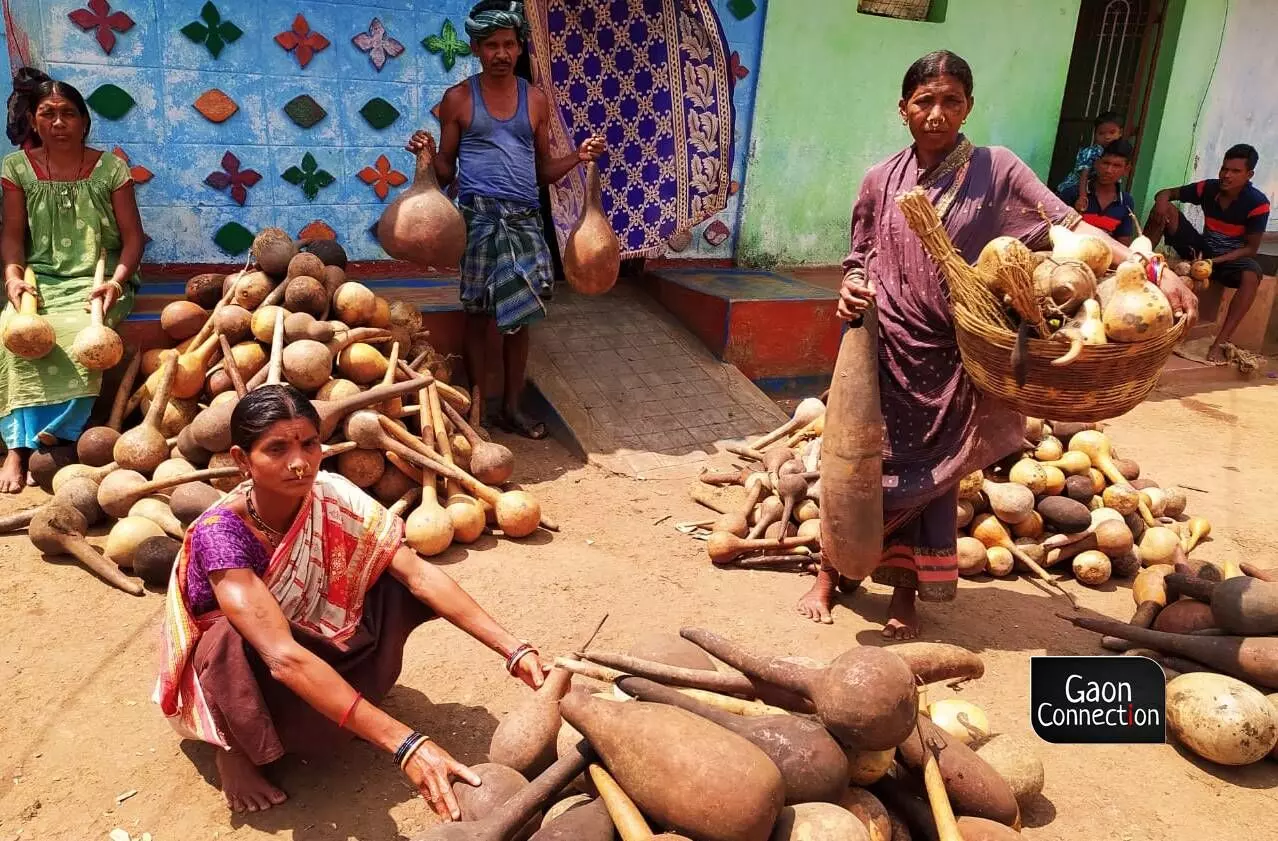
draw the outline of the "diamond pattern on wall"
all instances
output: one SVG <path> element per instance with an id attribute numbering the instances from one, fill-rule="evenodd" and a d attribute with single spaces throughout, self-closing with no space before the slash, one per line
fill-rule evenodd
<path id="1" fill-rule="evenodd" d="M 309 95 L 303 94 L 291 100 L 283 106 L 283 110 L 295 124 L 304 129 L 309 129 L 324 119 L 327 115 L 327 111 Z"/>
<path id="2" fill-rule="evenodd" d="M 86 8 L 74 10 L 68 14 L 68 18 L 85 32 L 92 30 L 98 43 L 106 54 L 110 55 L 116 43 L 116 33 L 125 33 L 135 26 L 133 19 L 126 13 L 119 11 L 112 11 L 107 0 L 89 0 Z"/>
<path id="3" fill-rule="evenodd" d="M 153 173 L 143 165 L 131 165 L 129 156 L 121 147 L 117 146 L 112 150 L 114 154 L 130 166 L 130 176 L 136 184 L 144 184 L 150 181 L 153 177 Z"/>
<path id="4" fill-rule="evenodd" d="M 381 72 L 387 59 L 397 57 L 402 54 L 405 48 L 402 43 L 390 36 L 380 18 L 374 17 L 371 21 L 367 32 L 362 32 L 354 36 L 352 40 L 356 47 L 369 55 L 370 60 L 377 71 Z"/>
<path id="5" fill-rule="evenodd" d="M 308 22 L 300 12 L 295 18 L 290 29 L 276 35 L 274 39 L 286 52 L 291 52 L 301 68 L 305 68 L 310 62 L 315 54 L 327 48 L 330 44 L 329 40 L 319 32 L 312 31 Z"/>
<path id="6" fill-rule="evenodd" d="M 246 252 L 252 244 L 254 238 L 253 233 L 238 222 L 229 222 L 220 227 L 214 235 L 213 242 L 223 251 L 232 256 L 238 256 Z"/>
<path id="7" fill-rule="evenodd" d="M 225 93 L 219 89 L 214 88 L 204 92 L 194 101 L 193 106 L 200 114 L 210 121 L 216 123 L 222 123 L 235 114 L 239 109 L 238 104 Z"/>
<path id="8" fill-rule="evenodd" d="M 316 219 L 312 221 L 299 231 L 298 236 L 298 240 L 329 240 L 336 241 L 337 235 L 333 228 L 321 220 Z"/>
<path id="9" fill-rule="evenodd" d="M 360 180 L 372 187 L 375 194 L 382 200 L 386 199 L 391 188 L 401 186 L 407 182 L 407 177 L 392 167 L 387 156 L 383 154 L 378 158 L 373 166 L 366 167 L 357 174 Z"/>
<path id="10" fill-rule="evenodd" d="M 727 6 L 730 12 L 739 20 L 743 20 L 747 18 L 757 10 L 757 6 L 754 0 L 729 0 Z"/>
<path id="11" fill-rule="evenodd" d="M 457 58 L 470 54 L 470 48 L 467 42 L 458 37 L 455 27 L 450 20 L 445 20 L 439 34 L 427 36 L 421 43 L 426 50 L 432 53 L 440 55 L 444 69 L 449 72 L 454 68 Z"/>
<path id="12" fill-rule="evenodd" d="M 107 119 L 118 120 L 124 117 L 136 103 L 132 96 L 121 88 L 111 83 L 100 85 L 86 99 L 86 103 L 96 112 Z"/>
<path id="13" fill-rule="evenodd" d="M 231 21 L 222 20 L 220 12 L 212 2 L 206 2 L 200 11 L 200 20 L 189 23 L 180 30 L 187 39 L 196 44 L 203 44 L 214 59 L 218 58 L 225 46 L 238 40 L 244 32 Z"/>
<path id="14" fill-rule="evenodd" d="M 289 183 L 300 187 L 308 200 L 313 202 L 321 189 L 329 187 L 334 183 L 335 179 L 332 175 L 318 166 L 318 162 L 310 152 L 306 152 L 303 157 L 300 166 L 291 166 L 281 174 L 281 178 Z"/>
<path id="15" fill-rule="evenodd" d="M 364 104 L 359 113 L 374 129 L 383 130 L 393 124 L 400 116 L 400 112 L 388 101 L 380 97 L 375 97 Z"/>
<path id="16" fill-rule="evenodd" d="M 212 172 L 205 178 L 204 183 L 215 190 L 228 190 L 232 199 L 243 207 L 247 197 L 247 190 L 260 182 L 262 176 L 255 170 L 241 168 L 241 163 L 237 156 L 228 151 L 224 155 L 221 161 L 222 170 Z"/>

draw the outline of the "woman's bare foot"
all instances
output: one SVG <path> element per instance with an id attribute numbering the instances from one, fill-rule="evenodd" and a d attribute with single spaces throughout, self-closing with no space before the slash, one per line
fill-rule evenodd
<path id="1" fill-rule="evenodd" d="M 815 622 L 823 624 L 832 624 L 831 610 L 835 597 L 835 590 L 839 580 L 839 573 L 831 567 L 822 566 L 817 573 L 815 582 L 810 590 L 801 598 L 796 607 L 799 614 Z"/>
<path id="2" fill-rule="evenodd" d="M 2 466 L 0 466 L 0 493 L 7 493 L 14 494 L 21 493 L 26 484 L 26 474 L 24 452 L 19 449 L 10 449 L 7 453 Z"/>
<path id="3" fill-rule="evenodd" d="M 236 812 L 259 812 L 281 804 L 287 799 L 286 793 L 270 784 L 257 767 L 242 754 L 236 751 L 216 750 L 216 762 L 223 792 L 231 809 Z"/>
<path id="4" fill-rule="evenodd" d="M 915 602 L 915 591 L 908 588 L 896 587 L 893 592 L 888 610 L 888 620 L 882 632 L 882 636 L 886 639 L 908 640 L 916 637 L 919 629 L 919 622 Z"/>
<path id="5" fill-rule="evenodd" d="M 1223 348 L 1219 345 L 1213 344 L 1209 349 L 1205 357 L 1209 363 L 1223 365 L 1228 361 L 1227 356 Z"/>

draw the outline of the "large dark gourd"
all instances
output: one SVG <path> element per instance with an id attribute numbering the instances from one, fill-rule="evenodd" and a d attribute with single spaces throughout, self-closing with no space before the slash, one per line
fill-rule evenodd
<path id="1" fill-rule="evenodd" d="M 570 689 L 571 673 L 561 668 L 554 668 L 540 688 L 503 719 L 494 731 L 489 748 L 489 760 L 507 766 L 526 775 L 535 775 L 545 769 L 555 758 L 556 739 L 561 725 L 558 703 Z"/>
<path id="2" fill-rule="evenodd" d="M 135 380 L 140 369 L 143 354 L 139 350 L 132 358 L 117 389 L 107 424 L 86 429 L 81 435 L 76 444 L 76 452 L 80 462 L 93 467 L 101 467 L 113 461 L 113 446 L 120 436 L 120 430 Z"/>
<path id="3" fill-rule="evenodd" d="M 600 700 L 579 691 L 568 694 L 559 705 L 565 720 L 585 736 L 620 785 L 645 814 L 661 825 L 700 841 L 766 841 L 783 803 L 784 785 L 779 770 L 761 750 L 742 737 L 687 711 L 663 705 L 636 701 L 624 703 Z"/>
<path id="4" fill-rule="evenodd" d="M 602 206 L 600 176 L 597 164 L 592 161 L 586 164 L 585 194 L 581 213 L 575 227 L 569 237 L 563 255 L 564 275 L 571 287 L 578 292 L 592 295 L 607 292 L 615 284 L 620 268 L 620 243 Z"/>
<path id="5" fill-rule="evenodd" d="M 956 813 L 985 818 L 1010 826 L 1016 826 L 1019 820 L 1019 808 L 1010 785 L 987 763 L 963 743 L 932 723 L 924 714 L 917 717 L 917 729 L 899 744 L 897 752 L 905 764 L 916 771 L 922 771 L 932 748 L 936 750 L 936 759 L 945 788 Z"/>
<path id="6" fill-rule="evenodd" d="M 466 226 L 458 210 L 439 188 L 432 164 L 432 156 L 424 151 L 418 154 L 413 184 L 401 193 L 382 215 L 377 226 L 378 242 L 391 257 L 425 267 L 450 267 L 458 265 L 466 244 Z"/>
<path id="7" fill-rule="evenodd" d="M 1064 617 L 1077 626 L 1095 632 L 1128 640 L 1149 648 L 1193 660 L 1254 685 L 1278 690 L 1278 637 L 1217 636 L 1167 633 L 1107 620 L 1076 617 Z"/>
<path id="8" fill-rule="evenodd" d="M 778 715 L 744 717 L 713 708 L 691 698 L 676 690 L 642 678 L 624 677 L 616 681 L 617 688 L 638 700 L 664 704 L 684 709 L 742 736 L 766 753 L 781 773 L 785 786 L 787 804 L 824 801 L 836 803 L 847 789 L 849 774 L 847 756 L 843 749 L 819 723 L 798 716 Z"/>
<path id="9" fill-rule="evenodd" d="M 714 656 L 745 673 L 810 698 L 822 722 L 845 745 L 862 750 L 885 750 L 897 745 L 913 730 L 918 709 L 914 674 L 901 658 L 885 649 L 864 647 L 850 649 L 823 668 L 813 668 L 778 658 L 766 658 L 748 653 L 740 646 L 708 631 L 697 629 L 682 629 L 681 635 L 697 644 Z"/>
<path id="10" fill-rule="evenodd" d="M 613 820 L 603 800 L 598 798 L 587 803 L 570 809 L 558 817 L 546 823 L 531 837 L 530 841 L 612 841 L 616 836 Z"/>
<path id="11" fill-rule="evenodd" d="M 883 533 L 882 462 L 883 425 L 878 382 L 878 312 L 872 305 L 863 315 L 861 325 L 849 327 L 843 334 L 827 402 L 821 454 L 821 546 L 824 560 L 844 576 L 856 580 L 866 579 L 881 560 Z"/>

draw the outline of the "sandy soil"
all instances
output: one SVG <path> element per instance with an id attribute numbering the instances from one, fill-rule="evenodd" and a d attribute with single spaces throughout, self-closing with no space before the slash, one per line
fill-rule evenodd
<path id="1" fill-rule="evenodd" d="M 155 593 L 139 600 L 108 589 L 74 564 L 46 561 L 19 535 L 0 538 L 0 639 L 4 715 L 0 717 L 0 839 L 103 839 L 114 826 L 158 841 L 279 838 L 310 841 L 407 839 L 433 820 L 386 756 L 354 743 L 323 764 L 284 760 L 272 773 L 293 798 L 285 806 L 257 816 L 232 817 L 211 782 L 212 754 L 205 746 L 180 743 L 149 701 L 156 665 L 156 629 L 164 604 Z M 673 522 L 704 516 L 686 494 L 687 482 L 628 480 L 589 467 L 554 442 L 510 442 L 519 453 L 522 477 L 559 519 L 563 531 L 515 543 L 490 539 L 439 559 L 458 580 L 511 629 L 552 653 L 570 649 L 607 613 L 611 615 L 594 646 L 619 651 L 640 632 L 696 624 L 751 641 L 770 651 L 827 658 L 858 642 L 874 645 L 887 591 L 874 585 L 837 610 L 833 627 L 800 621 L 791 608 L 811 579 L 776 573 L 713 570 L 701 555 L 702 545 L 674 531 Z M 1278 762 L 1228 770 L 1191 759 L 1170 745 L 1066 747 L 1039 743 L 1047 774 L 1045 796 L 1026 812 L 1027 839 L 1146 841 L 1169 838 L 1237 839 L 1273 823 Z M 1278 540 L 1269 524 L 1277 466 L 1278 389 L 1261 386 L 1189 396 L 1164 393 L 1113 425 L 1114 440 L 1154 478 L 1191 485 L 1190 510 L 1212 519 L 1215 537 L 1200 552 L 1278 566 Z M 987 676 L 962 688 L 962 695 L 986 708 L 995 730 L 1032 736 L 1028 716 L 1028 658 L 1035 654 L 1099 654 L 1096 638 L 1055 617 L 1062 604 L 1026 581 L 964 581 L 956 603 L 926 608 L 925 638 L 952 641 L 983 653 Z M 482 762 L 493 727 L 526 691 L 505 675 L 497 658 L 450 626 L 435 621 L 410 640 L 403 676 L 385 706 L 433 737 L 465 762 Z M 1126 620 L 1134 606 L 1125 584 L 1089 591 L 1070 581 L 1085 610 Z M 38 490 L 0 503 L 0 514 L 39 501 Z"/>

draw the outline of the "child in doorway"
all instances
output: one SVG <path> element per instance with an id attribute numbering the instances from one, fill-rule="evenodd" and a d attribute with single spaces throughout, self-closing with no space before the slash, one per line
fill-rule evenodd
<path id="1" fill-rule="evenodd" d="M 1123 190 L 1122 182 L 1129 176 L 1134 149 L 1126 140 L 1118 139 L 1107 145 L 1093 166 L 1093 177 L 1062 190 L 1059 196 L 1065 203 L 1075 207 L 1082 215 L 1085 222 L 1099 228 L 1124 245 L 1130 245 L 1135 235 L 1134 204 L 1132 196 Z"/>
<path id="2" fill-rule="evenodd" d="M 1077 154 L 1075 164 L 1067 178 L 1058 185 L 1056 192 L 1062 196 L 1075 185 L 1079 185 L 1079 191 L 1076 195 L 1077 202 L 1085 202 L 1088 191 L 1087 181 L 1092 174 L 1093 165 L 1099 160 L 1107 146 L 1122 137 L 1123 130 L 1122 117 L 1114 111 L 1108 111 L 1099 115 L 1094 122 L 1093 144 L 1081 149 Z M 1079 212 L 1083 212 L 1083 208 L 1075 207 Z"/>

